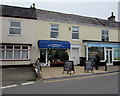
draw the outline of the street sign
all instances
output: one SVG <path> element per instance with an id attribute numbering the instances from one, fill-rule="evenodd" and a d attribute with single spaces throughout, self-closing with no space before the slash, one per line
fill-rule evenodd
<path id="1" fill-rule="evenodd" d="M 71 75 L 71 71 L 74 71 L 75 74 L 74 66 L 73 61 L 67 61 L 64 63 L 64 67 L 63 74 L 65 70 L 66 72 L 67 70 L 67 74 L 69 71 Z"/>
<path id="2" fill-rule="evenodd" d="M 91 61 L 86 61 L 85 64 L 85 73 L 87 71 L 88 72 L 90 70 L 94 71 L 93 68 L 93 62 Z"/>

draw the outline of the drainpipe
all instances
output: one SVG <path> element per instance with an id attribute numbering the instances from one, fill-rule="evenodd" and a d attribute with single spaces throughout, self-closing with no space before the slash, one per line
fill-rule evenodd
<path id="1" fill-rule="evenodd" d="M 47 62 L 48 60 L 47 56 L 48 58 L 48 52 L 46 48 L 46 65 L 49 63 Z"/>

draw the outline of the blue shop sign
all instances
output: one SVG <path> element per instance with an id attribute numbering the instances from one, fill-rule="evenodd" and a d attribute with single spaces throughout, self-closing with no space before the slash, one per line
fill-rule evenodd
<path id="1" fill-rule="evenodd" d="M 120 47 L 120 44 L 113 44 L 109 43 L 111 44 L 107 43 L 86 43 L 85 45 L 89 47 L 109 47 L 116 48 Z"/>
<path id="2" fill-rule="evenodd" d="M 46 48 L 59 49 L 70 49 L 70 43 L 67 41 L 60 41 L 46 40 L 39 40 L 38 43 L 38 47 L 41 48 Z"/>

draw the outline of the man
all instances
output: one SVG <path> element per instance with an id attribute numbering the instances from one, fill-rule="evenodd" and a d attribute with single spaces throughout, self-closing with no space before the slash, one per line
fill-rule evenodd
<path id="1" fill-rule="evenodd" d="M 96 53 L 95 58 L 95 69 L 98 70 L 99 70 L 99 64 L 100 58 L 98 53 Z"/>

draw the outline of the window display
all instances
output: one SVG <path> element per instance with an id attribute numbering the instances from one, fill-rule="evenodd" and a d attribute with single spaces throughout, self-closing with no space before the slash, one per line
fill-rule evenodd
<path id="1" fill-rule="evenodd" d="M 114 48 L 114 60 L 120 60 L 120 48 Z"/>
<path id="2" fill-rule="evenodd" d="M 29 51 L 30 53 L 30 46 L 25 46 L 27 45 L 23 46 L 25 45 L 3 45 L 1 46 L 0 47 L 0 52 L 1 56 L 0 54 L 0 60 L 12 60 L 10 59 L 15 60 L 26 60 L 30 59 L 29 55 L 30 55 Z"/>
<path id="3" fill-rule="evenodd" d="M 68 54 L 67 54 L 66 50 L 60 49 L 62 50 L 48 50 L 48 60 L 50 60 L 52 62 L 59 62 L 67 60 L 69 60 Z"/>
<path id="4" fill-rule="evenodd" d="M 54 62 L 62 62 L 70 59 L 69 58 L 67 51 L 66 53 L 67 50 L 65 49 L 58 49 L 60 50 L 56 49 L 51 49 L 45 50 L 47 49 L 41 49 L 40 51 L 40 55 L 41 61 L 42 63 L 46 63 L 46 55 L 47 57 L 47 61 Z"/>
<path id="5" fill-rule="evenodd" d="M 100 60 L 104 60 L 104 48 L 102 47 L 88 47 L 88 59 L 94 58 L 92 57 L 95 56 L 96 51 L 99 55 L 100 57 Z"/>

